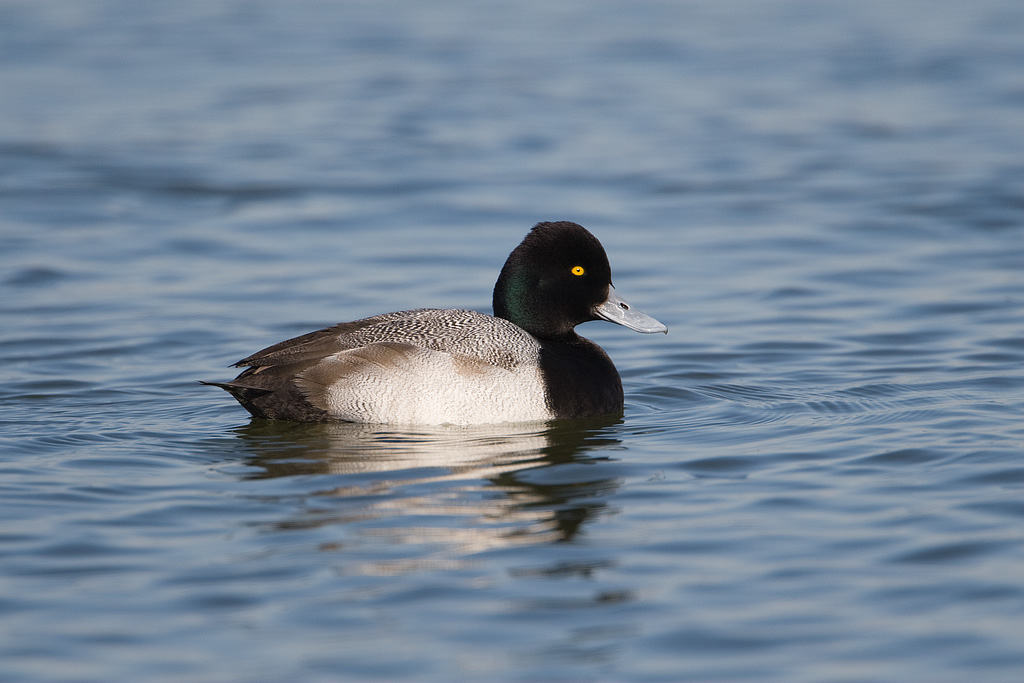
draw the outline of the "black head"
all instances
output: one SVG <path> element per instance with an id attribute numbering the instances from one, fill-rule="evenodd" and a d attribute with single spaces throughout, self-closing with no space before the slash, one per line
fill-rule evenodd
<path id="1" fill-rule="evenodd" d="M 573 328 L 580 323 L 597 319 L 595 309 L 608 299 L 611 282 L 611 269 L 603 246 L 591 233 L 576 223 L 562 221 L 538 223 L 508 258 L 502 269 L 494 289 L 493 300 L 494 315 L 510 321 L 539 338 L 556 339 L 574 336 Z"/>

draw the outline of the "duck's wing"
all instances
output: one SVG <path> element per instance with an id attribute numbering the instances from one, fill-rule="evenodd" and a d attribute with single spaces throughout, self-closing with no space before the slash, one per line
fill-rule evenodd
<path id="1" fill-rule="evenodd" d="M 416 309 L 380 315 L 336 325 L 275 344 L 237 362 L 233 366 L 254 368 L 297 364 L 307 367 L 317 361 L 340 352 L 381 343 L 407 344 L 429 350 L 467 355 L 508 369 L 535 353 L 536 341 L 527 333 L 508 321 L 468 310 L 458 309 Z"/>
<path id="2" fill-rule="evenodd" d="M 317 422 L 335 419 L 356 419 L 356 411 L 340 412 L 331 406 L 330 394 L 335 385 L 361 385 L 399 371 L 419 354 L 433 353 L 407 343 L 383 342 L 336 350 L 334 341 L 327 345 L 321 336 L 313 337 L 306 352 L 291 353 L 292 361 L 284 361 L 279 350 L 267 360 L 255 362 L 230 382 L 201 382 L 225 389 L 254 416 L 304 422 Z M 317 343 L 329 350 L 325 353 L 313 353 Z M 313 333 L 318 335 L 331 329 Z"/>
<path id="3" fill-rule="evenodd" d="M 419 364 L 433 352 L 449 356 L 462 372 L 474 373 L 485 372 L 488 368 L 510 370 L 537 353 L 536 340 L 508 321 L 462 309 L 417 309 L 381 315 L 329 327 L 272 345 L 234 364 L 246 369 L 230 382 L 203 382 L 227 390 L 252 414 L 258 417 L 299 421 L 326 421 L 340 417 L 328 401 L 327 390 L 333 385 L 391 372 L 399 376 L 402 370 Z"/>
<path id="4" fill-rule="evenodd" d="M 387 314 L 350 322 L 342 323 L 280 342 L 259 351 L 233 364 L 233 367 L 262 367 L 284 365 L 319 359 L 338 352 L 366 344 L 357 333 L 369 327 L 379 326 L 385 318 L 398 314 Z M 421 311 L 408 311 L 403 313 L 415 315 Z"/>

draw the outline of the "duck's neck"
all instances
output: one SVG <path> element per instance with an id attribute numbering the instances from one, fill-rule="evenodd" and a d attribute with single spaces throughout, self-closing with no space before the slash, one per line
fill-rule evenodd
<path id="1" fill-rule="evenodd" d="M 571 343 L 580 339 L 574 330 L 575 323 L 567 321 L 559 315 L 560 309 L 557 304 L 548 307 L 536 295 L 537 288 L 520 277 L 510 277 L 503 271 L 494 289 L 492 304 L 495 316 L 509 321 L 540 339 Z"/>

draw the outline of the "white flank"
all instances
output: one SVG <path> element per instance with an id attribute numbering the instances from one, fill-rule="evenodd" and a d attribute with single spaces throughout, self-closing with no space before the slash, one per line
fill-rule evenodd
<path id="1" fill-rule="evenodd" d="M 345 372 L 343 380 L 328 387 L 325 395 L 328 411 L 334 418 L 351 422 L 438 425 L 442 424 L 465 425 L 548 420 L 553 417 L 547 406 L 540 370 L 535 364 L 522 364 L 511 370 L 500 368 L 470 357 L 420 348 L 408 348 L 398 359 L 390 358 L 387 364 L 379 364 L 359 357 L 360 349 L 336 354 L 325 362 L 349 366 L 358 365 L 358 372 Z"/>

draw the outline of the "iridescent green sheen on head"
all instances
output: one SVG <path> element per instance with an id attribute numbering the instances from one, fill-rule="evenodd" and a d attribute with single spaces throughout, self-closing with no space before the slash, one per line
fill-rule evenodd
<path id="1" fill-rule="evenodd" d="M 583 227 L 572 222 L 549 222 L 536 225 L 518 247 L 511 253 L 502 270 L 495 287 L 493 302 L 495 316 L 507 319 L 539 338 L 560 338 L 574 335 L 573 328 L 580 323 L 595 319 L 594 308 L 606 299 L 611 281 L 610 267 L 601 243 Z"/>

